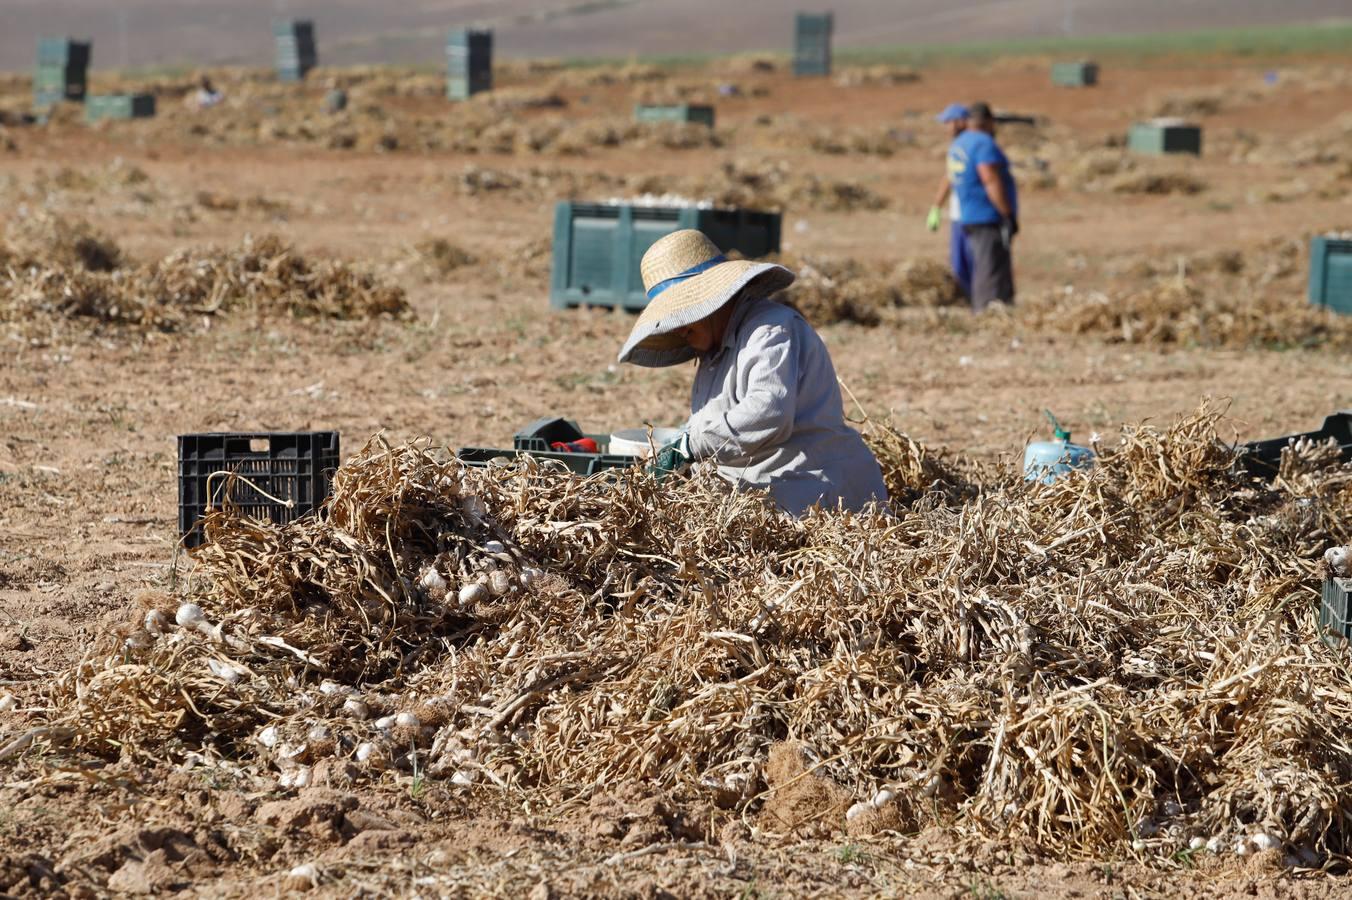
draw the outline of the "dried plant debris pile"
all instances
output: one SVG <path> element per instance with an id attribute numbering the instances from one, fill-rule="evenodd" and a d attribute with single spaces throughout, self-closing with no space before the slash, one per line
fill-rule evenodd
<path id="1" fill-rule="evenodd" d="M 814 325 L 822 326 L 840 322 L 850 322 L 871 327 L 881 323 L 887 310 L 908 307 L 933 308 L 959 305 L 965 302 L 959 286 L 945 265 L 933 260 L 916 259 L 894 264 L 868 264 L 857 260 L 804 257 L 786 259 L 785 264 L 798 275 L 795 283 L 782 298 L 797 309 Z"/>
<path id="2" fill-rule="evenodd" d="M 637 471 L 583 480 L 530 462 L 472 470 L 420 447 L 373 442 L 340 469 L 324 515 L 282 528 L 214 513 L 189 597 L 151 596 L 53 689 L 50 716 L 0 754 L 57 743 L 72 751 L 138 762 L 202 757 L 273 774 L 284 787 L 406 774 L 552 803 L 621 782 L 740 810 L 781 834 L 943 826 L 971 835 L 1025 843 L 1064 857 L 1156 852 L 1162 860 L 1201 841 L 1230 852 L 1253 841 L 1285 847 L 1293 864 L 1312 864 L 1352 849 L 1352 678 L 1339 653 L 1316 639 L 1309 609 L 1323 549 L 1352 538 L 1352 472 L 1324 447 L 1296 448 L 1270 485 L 1240 477 L 1234 449 L 1217 437 L 1218 413 L 1206 407 L 1168 427 L 1126 427 L 1095 468 L 1044 487 L 1003 471 L 972 469 L 959 485 L 949 468 L 894 431 L 872 437 L 894 490 L 914 501 L 895 516 L 816 513 L 801 522 L 778 515 L 756 492 L 732 492 L 711 472 L 663 486 Z"/>
<path id="3" fill-rule="evenodd" d="M 1215 252 L 1159 261 L 1141 261 L 1125 275 L 1148 279 L 1147 285 L 1105 292 L 1069 287 L 1030 297 L 1015 309 L 1019 324 L 1033 331 L 1099 335 L 1112 342 L 1158 345 L 1251 348 L 1325 347 L 1332 349 L 1352 348 L 1352 320 L 1311 304 L 1304 296 L 1308 241 L 1283 240 L 1243 253 Z"/>
<path id="4" fill-rule="evenodd" d="M 114 243 L 83 225 L 53 220 L 38 226 L 23 226 L 48 237 L 40 242 L 23 239 L 0 245 L 0 321 L 28 327 L 43 319 L 76 319 L 138 327 L 147 331 L 178 331 L 194 318 L 237 313 L 305 318 L 361 319 L 407 315 L 408 307 L 403 289 L 334 259 L 309 260 L 277 236 L 246 237 L 239 247 L 181 250 L 150 265 L 131 265 Z"/>

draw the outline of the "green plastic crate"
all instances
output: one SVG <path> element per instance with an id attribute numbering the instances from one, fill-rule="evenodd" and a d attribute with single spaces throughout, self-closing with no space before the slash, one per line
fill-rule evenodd
<path id="1" fill-rule="evenodd" d="M 1200 156 L 1202 145 L 1202 132 L 1199 126 L 1176 120 L 1156 120 L 1154 121 L 1134 124 L 1129 131 L 1128 140 L 1128 148 L 1136 152 L 1151 154 L 1187 153 Z"/>
<path id="2" fill-rule="evenodd" d="M 646 105 L 640 104 L 635 107 L 635 119 L 640 122 L 653 122 L 668 121 L 686 123 L 698 123 L 713 127 L 715 114 L 713 106 L 684 104 L 676 105 Z"/>
<path id="3" fill-rule="evenodd" d="M 273 23 L 276 70 L 280 80 L 290 82 L 301 81 L 318 63 L 314 24 L 309 20 L 278 20 Z"/>
<path id="4" fill-rule="evenodd" d="M 91 123 L 107 119 L 122 120 L 153 117 L 156 112 L 156 101 L 154 96 L 149 94 L 119 94 L 117 95 L 98 95 L 89 97 L 86 102 L 86 120 Z"/>
<path id="5" fill-rule="evenodd" d="M 446 45 L 447 67 L 447 97 L 453 100 L 465 100 L 472 96 L 492 89 L 492 55 L 493 35 L 491 31 L 462 29 L 450 32 Z"/>
<path id="6" fill-rule="evenodd" d="M 82 56 L 67 63 L 40 63 L 34 68 L 32 80 L 35 106 L 42 109 L 62 100 L 83 101 L 86 95 L 88 54 L 87 50 Z M 40 61 L 44 58 L 40 49 L 39 56 Z"/>
<path id="7" fill-rule="evenodd" d="M 37 47 L 37 66 L 45 67 L 74 68 L 84 72 L 89 66 L 92 46 L 91 42 L 76 41 L 68 38 L 40 38 Z"/>
<path id="8" fill-rule="evenodd" d="M 1332 236 L 1318 236 L 1313 239 L 1311 245 L 1308 295 L 1311 302 L 1345 315 L 1352 314 L 1352 239 Z"/>
<path id="9" fill-rule="evenodd" d="M 1099 70 L 1095 62 L 1082 61 L 1053 63 L 1051 71 L 1053 85 L 1065 87 L 1084 87 L 1097 85 Z"/>
<path id="10" fill-rule="evenodd" d="M 780 252 L 781 214 L 739 209 L 704 209 L 696 207 L 655 207 L 626 204 L 600 204 L 563 201 L 556 205 L 553 245 L 550 301 L 553 308 L 588 306 L 616 307 L 638 312 L 648 304 L 640 269 L 641 257 L 654 242 L 673 231 L 688 228 L 702 230 L 722 251 L 736 251 L 749 259 Z"/>
<path id="11" fill-rule="evenodd" d="M 796 17 L 794 48 L 794 74 L 798 76 L 828 76 L 831 71 L 832 55 L 833 13 L 816 14 L 798 13 Z"/>
<path id="12" fill-rule="evenodd" d="M 1352 638 L 1352 624 L 1349 607 L 1349 595 L 1352 590 L 1352 579 L 1328 577 L 1324 581 L 1319 609 L 1318 626 L 1321 639 L 1330 646 L 1337 647 Z"/>

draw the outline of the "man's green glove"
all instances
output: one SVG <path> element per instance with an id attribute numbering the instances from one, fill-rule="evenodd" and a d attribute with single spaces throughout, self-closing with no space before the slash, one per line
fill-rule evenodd
<path id="1" fill-rule="evenodd" d="M 669 476 L 682 470 L 691 462 L 688 433 L 683 432 L 674 440 L 664 445 L 657 450 L 647 469 L 660 483 Z"/>
<path id="2" fill-rule="evenodd" d="M 936 232 L 939 228 L 942 218 L 942 213 L 940 207 L 934 206 L 930 208 L 926 221 L 927 228 L 932 232 Z"/>

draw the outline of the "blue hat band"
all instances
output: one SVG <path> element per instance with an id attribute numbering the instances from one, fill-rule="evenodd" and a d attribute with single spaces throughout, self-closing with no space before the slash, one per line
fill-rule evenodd
<path id="1" fill-rule="evenodd" d="M 671 287 L 696 276 L 717 265 L 728 261 L 725 255 L 721 254 L 707 261 L 690 268 L 676 275 L 659 282 L 647 291 L 649 302 Z"/>

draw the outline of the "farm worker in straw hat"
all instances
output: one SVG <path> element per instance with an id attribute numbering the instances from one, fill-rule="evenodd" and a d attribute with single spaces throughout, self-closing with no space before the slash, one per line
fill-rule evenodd
<path id="1" fill-rule="evenodd" d="M 722 476 L 739 486 L 767 488 L 779 507 L 797 516 L 816 504 L 853 509 L 888 498 L 878 464 L 858 433 L 845 424 L 841 395 L 832 361 L 822 340 L 800 314 L 770 297 L 793 282 L 794 274 L 780 265 L 727 259 L 706 235 L 696 230 L 679 230 L 656 241 L 643 256 L 641 270 L 649 301 L 618 356 L 620 361 L 648 367 L 670 366 L 698 359 L 691 395 L 692 414 L 681 437 L 658 452 L 658 472 L 673 470 L 689 460 L 713 460 Z"/>
<path id="2" fill-rule="evenodd" d="M 964 230 L 958 193 L 953 188 L 953 175 L 946 171 L 933 204 L 928 214 L 926 224 L 930 231 L 937 232 L 942 220 L 942 208 L 947 201 L 949 207 L 950 233 L 950 262 L 952 273 L 966 298 L 971 296 L 972 263 Z M 969 114 L 967 107 L 958 103 L 951 103 L 935 118 L 938 122 L 948 124 L 953 140 L 962 134 L 968 126 Z"/>

